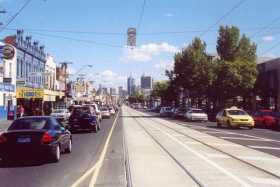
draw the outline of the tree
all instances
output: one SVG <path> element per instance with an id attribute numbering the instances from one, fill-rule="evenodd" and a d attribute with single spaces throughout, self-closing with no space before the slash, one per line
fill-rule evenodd
<path id="1" fill-rule="evenodd" d="M 211 65 L 211 61 L 209 57 L 206 52 L 206 43 L 202 41 L 198 38 L 195 38 L 190 45 L 181 52 L 176 54 L 174 58 L 175 62 L 173 76 L 174 76 L 173 81 L 176 82 L 174 85 L 181 87 L 190 94 L 187 95 L 194 100 L 196 99 L 201 100 L 206 97 L 207 93 L 212 81 Z M 172 72 L 169 72 L 169 76 L 170 74 Z"/>
<path id="2" fill-rule="evenodd" d="M 239 29 L 236 27 L 225 27 L 221 26 L 219 32 L 217 43 L 217 51 L 219 55 L 220 59 L 216 60 L 215 65 L 216 66 L 214 71 L 216 75 L 214 83 L 214 88 L 216 97 L 215 100 L 219 100 L 222 104 L 228 99 L 238 96 L 245 96 L 249 94 L 252 90 L 256 81 L 257 74 L 256 61 L 256 44 L 252 43 L 249 38 L 244 35 L 240 38 Z"/>

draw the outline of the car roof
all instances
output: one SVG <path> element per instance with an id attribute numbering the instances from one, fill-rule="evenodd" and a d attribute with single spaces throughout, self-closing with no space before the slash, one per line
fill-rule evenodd
<path id="1" fill-rule="evenodd" d="M 50 119 L 54 117 L 51 116 L 26 116 L 22 117 L 15 120 L 22 119 Z"/>

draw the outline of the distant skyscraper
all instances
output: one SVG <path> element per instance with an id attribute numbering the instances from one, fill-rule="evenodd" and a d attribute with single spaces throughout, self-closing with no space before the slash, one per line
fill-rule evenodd
<path id="1" fill-rule="evenodd" d="M 118 88 L 118 95 L 122 97 L 123 95 L 123 88 L 124 87 L 120 86 Z"/>
<path id="2" fill-rule="evenodd" d="M 116 89 L 114 88 L 110 88 L 110 95 L 116 95 Z"/>
<path id="3" fill-rule="evenodd" d="M 149 76 L 142 75 L 141 78 L 141 89 L 147 89 L 151 90 L 152 88 L 152 78 L 153 77 Z"/>
<path id="4" fill-rule="evenodd" d="M 129 76 L 127 80 L 127 87 L 128 95 L 131 96 L 135 91 L 136 86 L 135 85 L 135 79 L 131 76 Z"/>

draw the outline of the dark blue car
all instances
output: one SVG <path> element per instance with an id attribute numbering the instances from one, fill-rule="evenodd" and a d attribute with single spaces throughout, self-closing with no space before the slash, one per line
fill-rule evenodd
<path id="1" fill-rule="evenodd" d="M 70 131 L 83 130 L 88 130 L 93 131 L 97 133 L 100 128 L 100 123 L 98 119 L 97 121 L 97 115 L 96 115 L 93 107 L 91 106 L 76 106 L 74 107 L 69 119 L 69 127 Z"/>
<path id="2" fill-rule="evenodd" d="M 58 121 L 55 118 L 47 116 L 32 116 L 30 117 L 26 117 L 20 118 L 14 121 L 6 131 L 0 135 L 0 156 L 4 164 L 9 162 L 15 159 L 20 160 L 29 157 L 44 158 L 48 158 L 57 163 L 60 159 L 60 155 L 62 152 L 71 153 L 72 147 L 72 137 L 70 132 Z"/>

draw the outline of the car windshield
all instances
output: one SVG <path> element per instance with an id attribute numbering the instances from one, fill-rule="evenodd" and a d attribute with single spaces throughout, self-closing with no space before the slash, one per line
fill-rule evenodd
<path id="1" fill-rule="evenodd" d="M 8 129 L 9 130 L 34 130 L 47 129 L 49 128 L 48 121 L 47 119 L 35 118 L 22 118 L 24 119 L 19 119 L 14 121 Z"/>
<path id="2" fill-rule="evenodd" d="M 241 110 L 229 110 L 227 111 L 229 115 L 248 115 L 245 111 Z"/>

